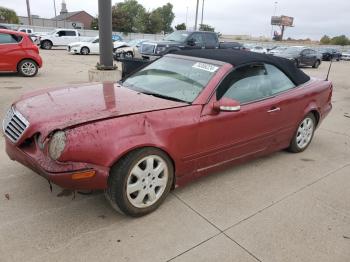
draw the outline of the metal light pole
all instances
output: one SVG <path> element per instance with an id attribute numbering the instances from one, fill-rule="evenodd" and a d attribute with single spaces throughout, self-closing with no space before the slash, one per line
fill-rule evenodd
<path id="1" fill-rule="evenodd" d="M 56 0 L 53 0 L 54 6 L 54 10 L 56 23 L 56 27 L 58 27 L 57 11 L 56 8 Z"/>
<path id="2" fill-rule="evenodd" d="M 197 0 L 196 12 L 195 21 L 195 25 L 194 30 L 196 31 L 197 30 L 198 20 L 198 14 L 199 4 L 199 0 Z"/>
<path id="3" fill-rule="evenodd" d="M 202 10 L 201 19 L 201 23 L 203 26 L 204 12 L 204 4 L 205 0 L 203 0 L 202 5 Z"/>
<path id="4" fill-rule="evenodd" d="M 29 25 L 32 25 L 32 20 L 30 8 L 30 4 L 29 0 L 26 0 L 27 9 L 28 21 Z"/>
<path id="5" fill-rule="evenodd" d="M 98 66 L 98 70 L 110 70 L 114 69 L 113 62 L 113 53 L 112 30 L 112 4 L 111 0 L 98 0 L 99 22 L 99 30 L 100 52 L 100 63 Z"/>
<path id="6" fill-rule="evenodd" d="M 188 12 L 189 8 L 187 5 L 186 10 L 186 29 L 188 29 Z"/>

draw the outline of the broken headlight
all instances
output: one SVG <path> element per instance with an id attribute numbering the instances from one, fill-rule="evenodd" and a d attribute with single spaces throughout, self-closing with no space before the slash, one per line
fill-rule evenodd
<path id="1" fill-rule="evenodd" d="M 64 131 L 56 131 L 52 136 L 49 143 L 49 156 L 54 160 L 60 159 L 59 158 L 65 149 L 66 143 L 66 136 Z"/>

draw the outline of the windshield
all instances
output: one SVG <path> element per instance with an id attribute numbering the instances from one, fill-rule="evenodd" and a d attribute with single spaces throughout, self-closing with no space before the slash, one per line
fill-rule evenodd
<path id="1" fill-rule="evenodd" d="M 169 35 L 164 38 L 165 41 L 169 41 L 184 42 L 187 38 L 189 35 L 189 33 L 182 31 L 176 31 Z"/>
<path id="2" fill-rule="evenodd" d="M 124 86 L 139 92 L 175 101 L 179 101 L 183 102 L 192 103 L 197 97 L 215 74 L 219 68 L 219 66 L 211 64 L 198 62 L 185 59 L 170 57 L 163 57 L 126 79 L 123 83 Z"/>

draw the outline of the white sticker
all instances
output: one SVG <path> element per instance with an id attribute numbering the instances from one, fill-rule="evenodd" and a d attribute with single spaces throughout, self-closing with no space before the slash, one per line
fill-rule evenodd
<path id="1" fill-rule="evenodd" d="M 192 66 L 194 68 L 207 71 L 213 73 L 217 71 L 219 67 L 209 64 L 198 62 Z"/>

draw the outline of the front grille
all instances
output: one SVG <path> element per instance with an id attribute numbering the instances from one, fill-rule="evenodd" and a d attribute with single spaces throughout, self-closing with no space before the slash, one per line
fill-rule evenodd
<path id="1" fill-rule="evenodd" d="M 22 116 L 22 114 L 17 111 L 12 107 L 13 108 L 10 108 L 6 115 L 4 120 L 3 121 L 3 129 L 4 133 L 12 142 L 16 143 L 21 137 L 28 127 L 29 126 L 29 122 Z"/>
<path id="2" fill-rule="evenodd" d="M 155 53 L 156 45 L 157 44 L 152 44 L 144 43 L 146 44 L 142 44 L 141 49 L 141 53 L 144 54 L 153 54 Z"/>

